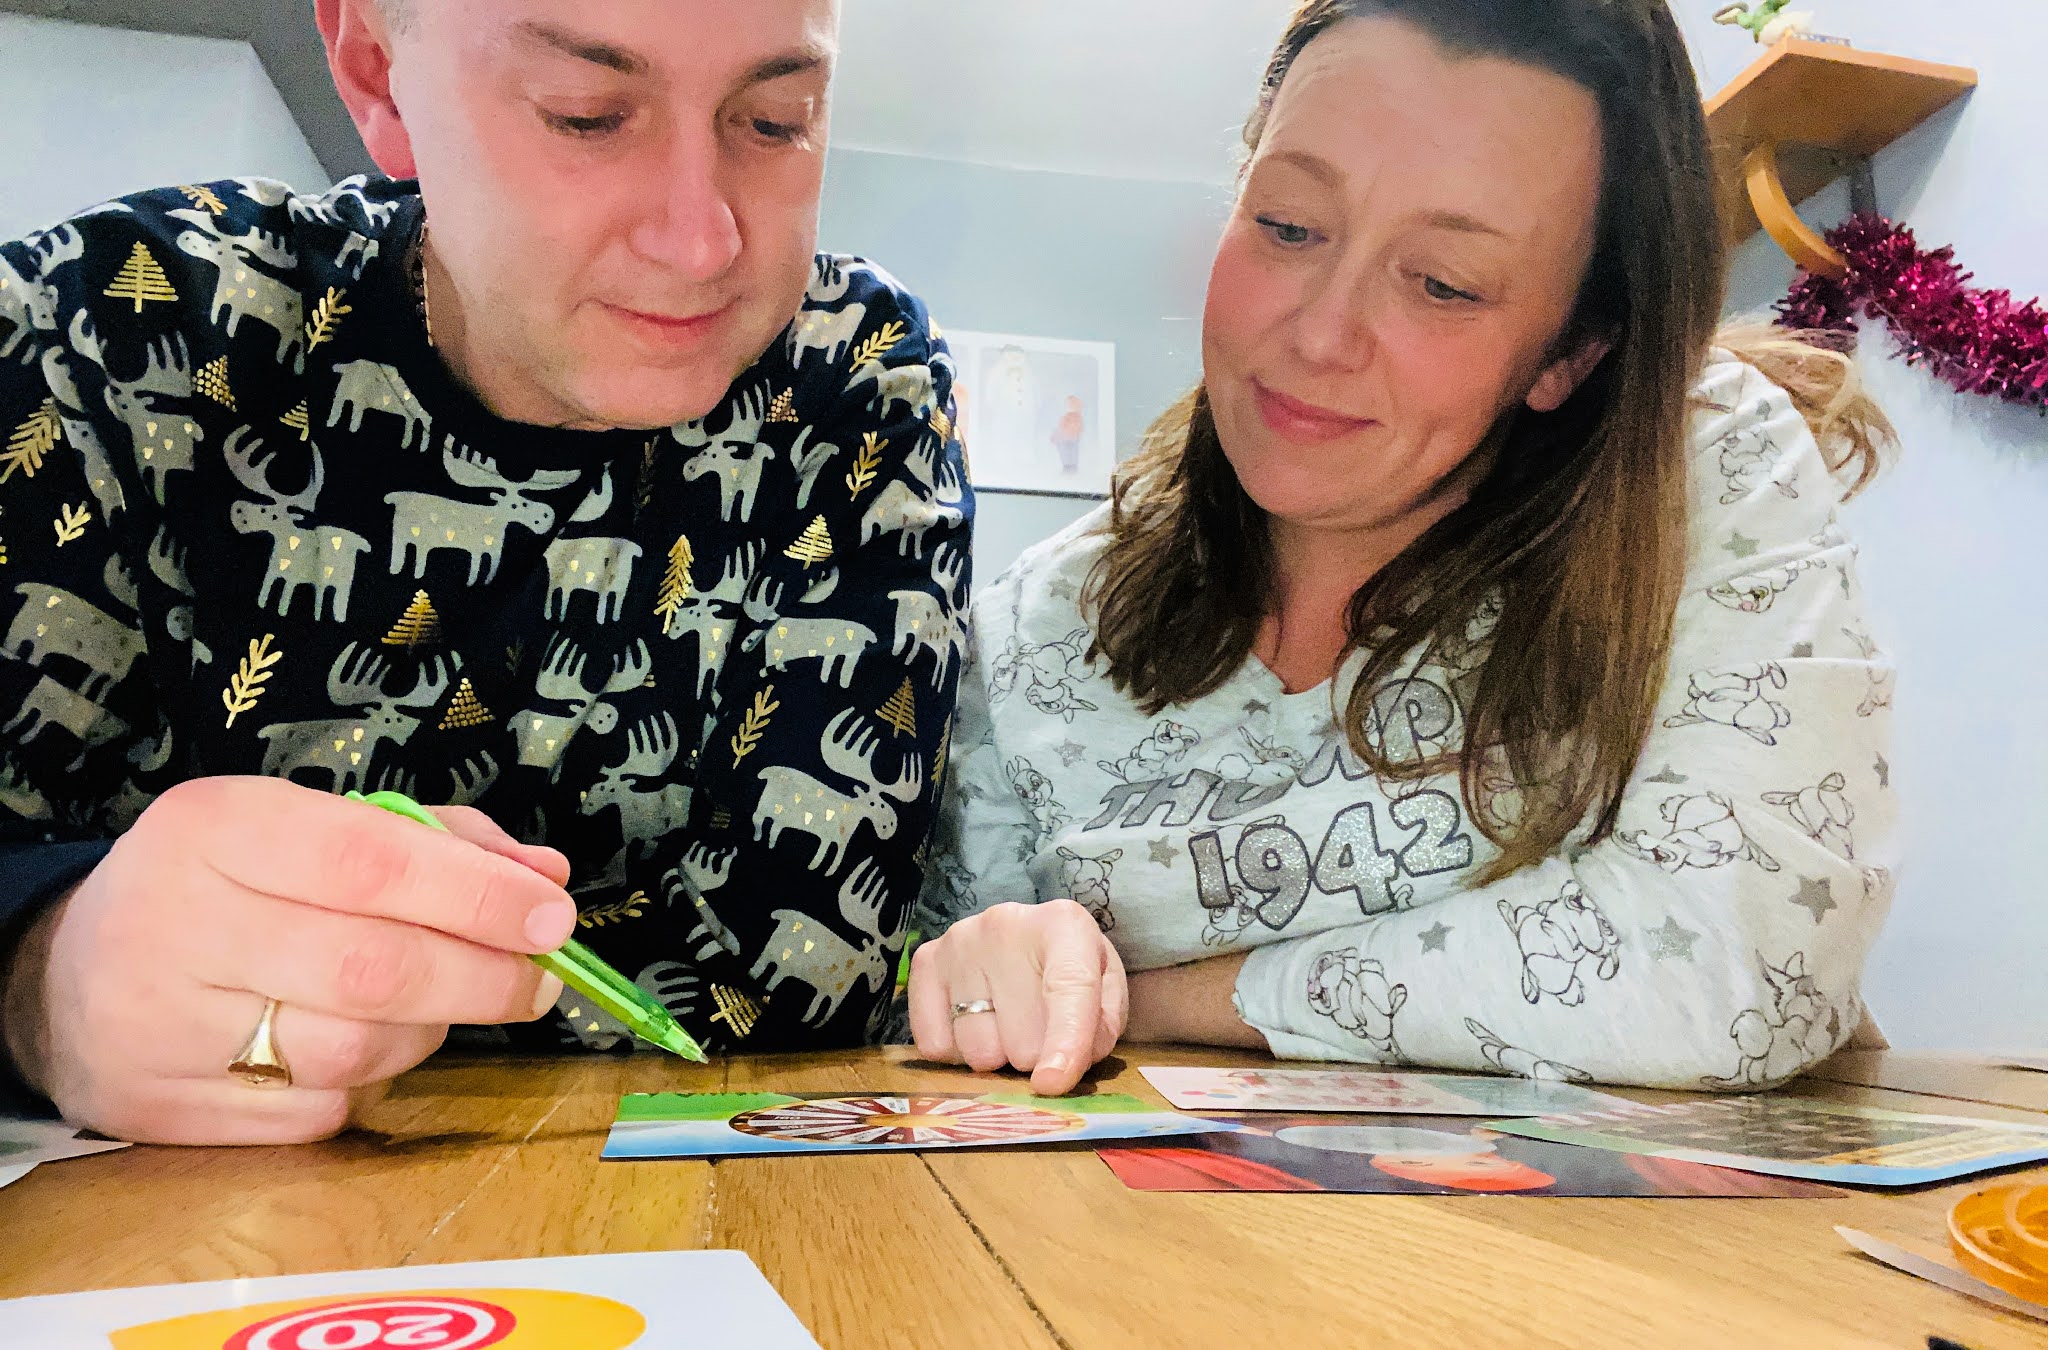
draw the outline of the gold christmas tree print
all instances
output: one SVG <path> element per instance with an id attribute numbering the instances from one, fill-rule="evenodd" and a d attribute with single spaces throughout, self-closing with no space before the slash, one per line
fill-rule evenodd
<path id="1" fill-rule="evenodd" d="M 899 736 L 916 737 L 915 693 L 911 681 L 907 678 L 894 694 L 876 714 L 882 721 L 893 728 Z"/>
<path id="2" fill-rule="evenodd" d="M 55 401 L 52 397 L 44 401 L 10 436 L 4 453 L 0 453 L 0 484 L 9 481 L 18 470 L 31 479 L 42 466 L 46 456 L 62 437 L 62 427 Z"/>
<path id="3" fill-rule="evenodd" d="M 818 515 L 805 529 L 797 540 L 784 550 L 784 555 L 804 563 L 806 568 L 829 559 L 833 556 L 834 545 L 823 515 Z"/>
<path id="4" fill-rule="evenodd" d="M 712 999 L 718 1010 L 709 1020 L 714 1022 L 725 1021 L 737 1039 L 744 1039 L 754 1028 L 760 1016 L 760 1009 L 746 994 L 723 985 L 714 984 L 711 988 Z"/>
<path id="5" fill-rule="evenodd" d="M 935 342 L 943 340 L 944 335 L 939 323 L 935 320 L 928 321 L 928 329 L 931 339 Z"/>
<path id="6" fill-rule="evenodd" d="M 904 339 L 907 335 L 907 330 L 901 322 L 891 321 L 861 344 L 854 353 L 852 364 L 856 367 L 874 362 Z"/>
<path id="7" fill-rule="evenodd" d="M 767 417 L 768 423 L 793 423 L 801 421 L 794 409 L 794 387 L 782 391 L 772 403 Z"/>
<path id="8" fill-rule="evenodd" d="M 672 623 L 692 587 L 691 569 L 695 560 L 692 547 L 686 535 L 680 535 L 668 553 L 669 565 L 658 593 L 655 613 L 661 618 L 665 631 Z"/>
<path id="9" fill-rule="evenodd" d="M 200 394 L 216 402 L 230 411 L 237 411 L 237 405 L 229 382 L 227 356 L 222 356 L 202 367 L 195 377 L 196 388 Z"/>
<path id="10" fill-rule="evenodd" d="M 578 925 L 587 928 L 596 928 L 642 917 L 650 900 L 645 892 L 636 890 L 628 897 L 608 904 L 596 906 L 579 914 Z"/>
<path id="11" fill-rule="evenodd" d="M 330 287 L 321 301 L 316 304 L 312 317 L 307 322 L 306 329 L 307 347 L 309 351 L 326 342 L 332 341 L 339 326 L 341 317 L 352 312 L 352 308 L 342 302 L 346 291 Z"/>
<path id="12" fill-rule="evenodd" d="M 439 726 L 441 731 L 469 728 L 494 722 L 496 718 L 480 700 L 469 678 L 464 676 Z"/>
<path id="13" fill-rule="evenodd" d="M 524 640 L 516 640 L 507 647 L 505 655 L 506 670 L 508 674 L 516 674 L 523 660 L 525 649 Z"/>
<path id="14" fill-rule="evenodd" d="M 943 409 L 938 409 L 931 414 L 929 426 L 943 444 L 951 439 L 953 432 L 953 422 L 951 416 Z"/>
<path id="15" fill-rule="evenodd" d="M 225 204 L 211 188 L 204 185 L 186 185 L 177 189 L 195 204 L 215 215 L 224 214 L 227 208 Z"/>
<path id="16" fill-rule="evenodd" d="M 63 507 L 59 517 L 53 522 L 58 548 L 80 539 L 93 517 L 85 502 L 74 506 Z"/>
<path id="17" fill-rule="evenodd" d="M 298 405 L 280 418 L 281 423 L 288 428 L 297 431 L 302 442 L 310 439 L 310 416 L 308 403 L 302 400 Z"/>
<path id="18" fill-rule="evenodd" d="M 103 295 L 113 298 L 133 300 L 136 314 L 141 313 L 147 302 L 176 302 L 179 298 L 166 273 L 145 244 L 137 241 L 131 254 Z"/>
<path id="19" fill-rule="evenodd" d="M 734 768 L 738 768 L 742 761 L 757 750 L 773 715 L 779 708 L 779 702 L 773 699 L 774 690 L 772 684 L 758 692 L 749 710 L 744 716 L 740 727 L 730 742 L 734 757 Z"/>
<path id="20" fill-rule="evenodd" d="M 271 649 L 275 636 L 267 633 L 260 641 L 251 640 L 247 655 L 240 664 L 236 674 L 222 694 L 222 701 L 227 711 L 226 728 L 232 729 L 238 717 L 255 709 L 283 653 Z"/>
<path id="21" fill-rule="evenodd" d="M 383 645 L 411 648 L 439 643 L 441 639 L 441 626 L 438 614 L 427 591 L 423 589 L 417 592 L 395 625 L 383 638 Z"/>
<path id="22" fill-rule="evenodd" d="M 853 497 L 857 499 L 875 480 L 880 465 L 882 452 L 889 442 L 873 431 L 864 433 L 864 442 L 856 457 L 852 470 L 846 476 L 845 481 Z"/>

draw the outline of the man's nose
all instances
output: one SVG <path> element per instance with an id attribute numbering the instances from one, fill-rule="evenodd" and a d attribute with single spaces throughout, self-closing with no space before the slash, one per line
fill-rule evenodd
<path id="1" fill-rule="evenodd" d="M 728 271 L 739 257 L 743 242 L 724 162 L 715 135 L 680 139 L 660 168 L 661 181 L 647 185 L 648 207 L 632 237 L 636 252 L 694 282 L 712 282 Z"/>

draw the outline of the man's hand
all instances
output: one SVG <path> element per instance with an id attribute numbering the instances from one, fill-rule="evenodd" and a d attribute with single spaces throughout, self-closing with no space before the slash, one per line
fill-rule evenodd
<path id="1" fill-rule="evenodd" d="M 1069 899 L 1034 905 L 1004 904 L 958 922 L 942 937 L 918 947 L 913 957 L 909 995 L 912 1030 L 921 1055 L 941 1063 L 963 1063 L 981 1073 L 1009 1066 L 1031 1074 L 1031 1086 L 1039 1095 L 1058 1096 L 1071 1090 L 1087 1070 L 1111 1052 L 1123 1034 L 1127 1013 L 1126 979 L 1121 959 L 1088 911 Z M 994 1010 L 954 1017 L 955 1004 L 990 1002 Z"/>
<path id="2" fill-rule="evenodd" d="M 327 1138 L 346 1126 L 352 1097 L 372 1093 L 437 1050 L 451 1025 L 531 1021 L 553 1005 L 561 986 L 526 957 L 559 947 L 576 925 L 566 859 L 553 850 L 520 845 L 473 809 L 442 809 L 446 835 L 371 807 L 274 779 L 216 778 L 188 782 L 163 794 L 80 887 L 30 929 L 0 980 L 6 1047 L 26 1078 L 76 1124 L 137 1143 L 278 1144 Z M 268 998 L 281 1001 L 274 1031 L 295 1083 L 282 1091 L 252 1088 L 230 1077 L 226 1068 L 256 1026 Z"/>

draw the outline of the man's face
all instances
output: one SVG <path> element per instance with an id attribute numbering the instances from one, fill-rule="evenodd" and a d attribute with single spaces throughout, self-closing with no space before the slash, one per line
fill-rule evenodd
<path id="1" fill-rule="evenodd" d="M 828 130 L 828 88 L 836 47 L 838 0 L 407 0 L 408 16 L 391 35 L 391 97 L 401 126 L 391 137 L 410 157 L 382 149 L 387 169 L 416 171 L 429 212 L 431 301 L 437 340 L 495 412 L 526 422 L 582 427 L 660 428 L 706 415 L 798 312 L 810 273 Z"/>

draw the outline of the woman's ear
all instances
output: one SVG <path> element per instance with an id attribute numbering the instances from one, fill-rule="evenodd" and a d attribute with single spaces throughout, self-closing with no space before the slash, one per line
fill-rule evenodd
<path id="1" fill-rule="evenodd" d="M 335 86 L 374 161 L 386 175 L 399 179 L 415 177 L 417 172 L 409 137 L 392 94 L 392 37 L 386 17 L 377 0 L 315 0 L 316 21 L 325 45 Z"/>
<path id="2" fill-rule="evenodd" d="M 1590 338 L 1582 341 L 1569 353 L 1552 361 L 1542 372 L 1526 398 L 1528 408 L 1539 413 L 1556 412 L 1593 372 L 1612 349 L 1612 342 L 1606 339 Z"/>

